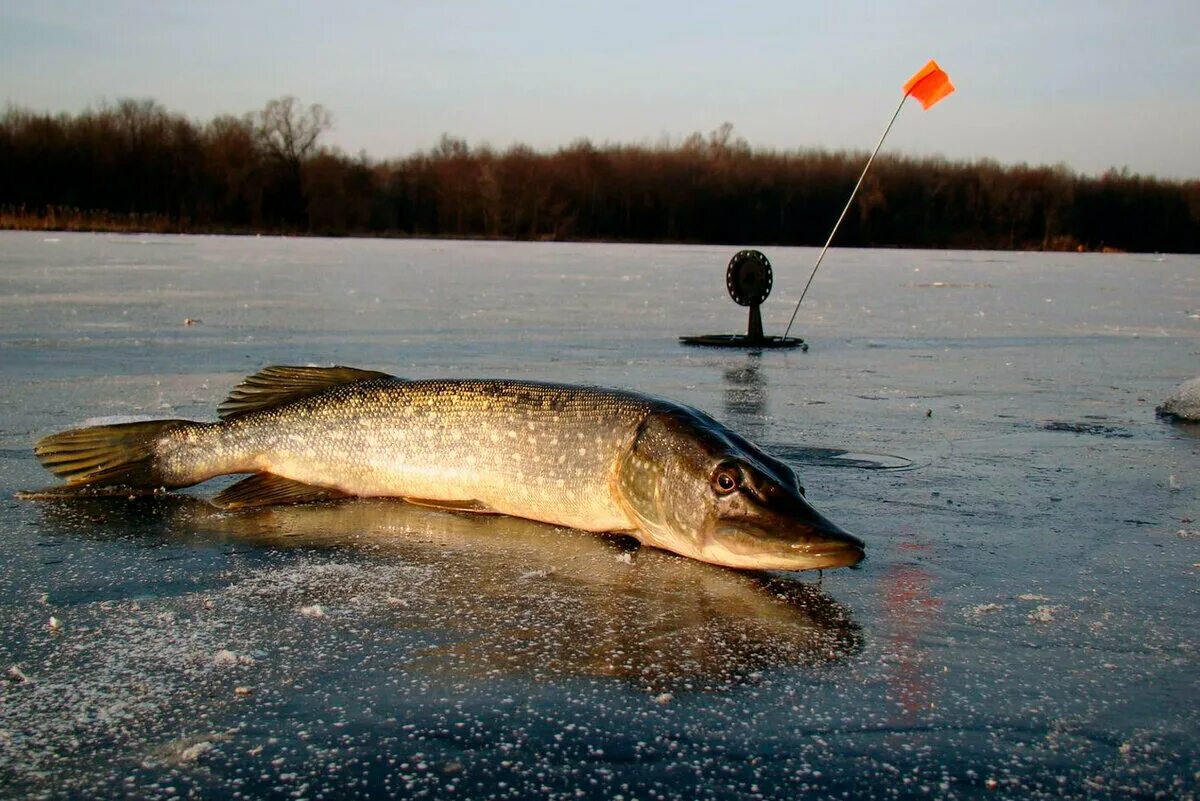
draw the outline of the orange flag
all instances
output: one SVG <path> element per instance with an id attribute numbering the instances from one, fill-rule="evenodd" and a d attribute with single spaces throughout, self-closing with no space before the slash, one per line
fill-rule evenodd
<path id="1" fill-rule="evenodd" d="M 912 76 L 904 86 L 905 96 L 910 95 L 918 100 L 926 110 L 954 91 L 954 87 L 951 83 L 948 76 L 934 60 L 930 60 L 922 69 Z"/>

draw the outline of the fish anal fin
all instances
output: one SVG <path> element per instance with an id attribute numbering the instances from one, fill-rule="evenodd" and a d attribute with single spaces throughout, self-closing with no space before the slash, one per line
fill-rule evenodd
<path id="1" fill-rule="evenodd" d="M 243 380 L 218 407 L 218 416 L 225 420 L 315 395 L 335 387 L 367 380 L 395 377 L 383 372 L 342 366 L 325 367 L 286 366 L 275 365 L 266 367 Z"/>
<path id="2" fill-rule="evenodd" d="M 336 489 L 311 485 L 269 473 L 256 473 L 224 489 L 213 498 L 213 503 L 224 508 L 241 508 L 308 503 L 341 499 L 351 496 Z"/>
<path id="3" fill-rule="evenodd" d="M 502 514 L 493 508 L 477 500 L 444 500 L 415 498 L 404 496 L 403 500 L 408 503 L 419 506 L 450 511 L 480 514 Z"/>

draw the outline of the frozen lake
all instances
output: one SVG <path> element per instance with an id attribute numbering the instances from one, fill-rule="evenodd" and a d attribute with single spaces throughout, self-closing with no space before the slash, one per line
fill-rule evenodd
<path id="1" fill-rule="evenodd" d="M 1200 257 L 1180 256 L 833 250 L 792 329 L 812 344 L 809 353 L 685 349 L 677 335 L 745 331 L 745 312 L 725 296 L 724 267 L 737 248 L 0 233 L 0 794 L 6 797 L 483 798 L 1064 798 L 1195 797 L 1200 779 L 1200 429 L 1157 421 L 1153 406 L 1200 370 Z M 868 542 L 861 569 L 767 576 L 737 573 L 596 536 L 505 518 L 468 517 L 378 501 L 224 514 L 204 502 L 209 486 L 158 501 L 53 503 L 14 500 L 14 492 L 53 483 L 30 452 L 35 439 L 93 418 L 133 415 L 214 419 L 216 406 L 241 377 L 269 364 L 348 364 L 409 376 L 513 377 L 625 387 L 699 406 L 796 468 L 815 507 Z M 763 247 L 775 266 L 775 292 L 763 308 L 767 333 L 781 334 L 816 251 Z"/>

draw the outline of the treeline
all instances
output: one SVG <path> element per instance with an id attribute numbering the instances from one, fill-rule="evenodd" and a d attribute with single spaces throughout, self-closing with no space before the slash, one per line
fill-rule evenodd
<path id="1" fill-rule="evenodd" d="M 595 145 L 583 140 L 546 154 L 521 145 L 498 151 L 446 136 L 431 150 L 388 162 L 348 156 L 319 143 L 331 120 L 321 106 L 302 106 L 291 97 L 272 101 L 259 112 L 196 123 L 151 101 L 128 100 L 75 115 L 46 115 L 10 107 L 0 118 L 0 226 L 195 232 L 246 232 L 809 245 L 822 243 L 860 172 L 865 154 L 813 150 L 779 151 L 751 149 L 727 124 L 707 136 L 696 134 L 674 146 Z M 878 159 L 838 236 L 838 245 L 1042 249 L 1111 248 L 1141 251 L 1200 252 L 1200 181 L 1168 181 L 1113 171 L 1099 177 L 1080 176 L 1063 167 L 1002 166 L 992 161 L 963 162 L 890 156 Z"/>

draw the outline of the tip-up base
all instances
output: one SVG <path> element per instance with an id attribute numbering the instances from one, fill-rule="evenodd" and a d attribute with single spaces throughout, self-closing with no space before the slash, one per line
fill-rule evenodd
<path id="1" fill-rule="evenodd" d="M 795 337 L 768 336 L 754 337 L 744 334 L 708 334 L 710 335 L 687 336 L 679 337 L 682 344 L 702 346 L 743 348 L 752 349 L 797 348 L 807 351 L 809 346 L 803 339 Z"/>

